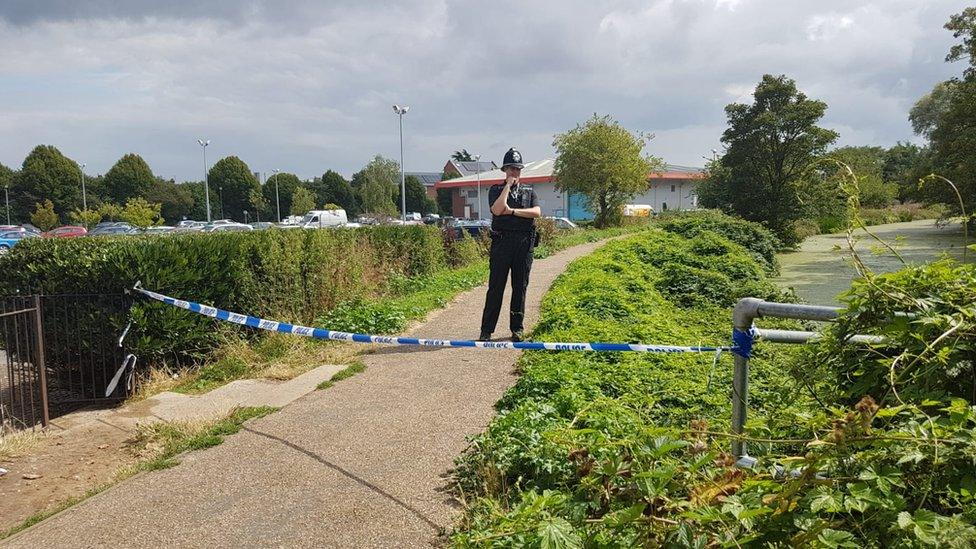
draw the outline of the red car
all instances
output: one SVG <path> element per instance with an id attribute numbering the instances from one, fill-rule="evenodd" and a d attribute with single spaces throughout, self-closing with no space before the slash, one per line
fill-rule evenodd
<path id="1" fill-rule="evenodd" d="M 56 228 L 41 234 L 42 237 L 48 237 L 69 238 L 85 236 L 87 234 L 87 230 L 83 227 L 79 226 L 64 226 L 62 227 Z"/>

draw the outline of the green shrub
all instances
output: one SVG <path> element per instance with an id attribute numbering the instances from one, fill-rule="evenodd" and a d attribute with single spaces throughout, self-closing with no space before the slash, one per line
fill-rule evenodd
<path id="1" fill-rule="evenodd" d="M 538 547 L 558 541 L 565 547 L 971 547 L 976 535 L 976 399 L 974 395 L 976 268 L 945 263 L 862 280 L 847 298 L 849 310 L 812 351 L 800 352 L 759 342 L 750 363 L 750 454 L 759 459 L 758 467 L 742 470 L 726 452 L 730 437 L 721 435 L 730 416 L 730 367 L 690 355 L 526 352 L 519 361 L 522 376 L 497 405 L 499 414 L 458 461 L 458 482 L 466 498 L 466 514 L 452 540 L 459 547 Z M 534 339 L 561 341 L 638 341 L 680 344 L 717 343 L 727 338 L 730 310 L 713 306 L 677 307 L 676 303 L 704 290 L 690 282 L 722 274 L 721 260 L 736 255 L 734 246 L 709 236 L 696 242 L 651 231 L 612 243 L 571 265 L 546 296 Z M 890 343 L 869 350 L 843 341 L 852 332 L 885 335 Z M 671 278 L 688 286 L 659 292 L 656 286 Z M 761 267 L 753 262 L 753 285 L 766 283 Z M 894 372 L 897 398 L 885 378 Z M 894 317 L 893 311 L 911 311 L 914 318 Z"/>
<path id="2" fill-rule="evenodd" d="M 357 228 L 353 229 L 272 231 L 90 239 L 37 239 L 26 242 L 0 260 L 0 294 L 118 294 L 140 280 L 147 289 L 229 310 L 277 320 L 307 324 L 339 304 L 378 295 L 393 276 L 425 277 L 449 266 L 439 229 L 423 226 Z M 144 361 L 163 359 L 187 362 L 206 354 L 232 326 L 159 303 L 140 300 L 132 311 L 136 329 L 130 342 Z M 459 265 L 473 257 L 466 252 L 455 256 L 452 263 Z"/>
<path id="3" fill-rule="evenodd" d="M 769 230 L 758 224 L 733 217 L 717 211 L 706 210 L 667 216 L 661 226 L 666 231 L 682 235 L 690 238 L 704 231 L 710 231 L 721 235 L 749 250 L 754 259 L 760 263 L 768 273 L 775 274 L 778 270 L 775 255 L 783 246 L 782 242 Z"/>
<path id="4" fill-rule="evenodd" d="M 403 312 L 390 303 L 366 301 L 361 299 L 357 299 L 340 304 L 324 316 L 316 320 L 316 325 L 334 331 L 339 331 L 372 334 L 391 334 L 401 332 L 406 327 L 406 316 Z"/>

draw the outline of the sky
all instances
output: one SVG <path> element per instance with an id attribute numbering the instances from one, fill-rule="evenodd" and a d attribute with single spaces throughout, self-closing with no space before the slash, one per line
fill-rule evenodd
<path id="1" fill-rule="evenodd" d="M 405 170 L 439 172 L 452 152 L 462 148 L 498 163 L 509 146 L 517 147 L 527 161 L 554 156 L 553 137 L 597 114 L 609 114 L 629 130 L 654 134 L 646 151 L 674 164 L 702 166 L 726 128 L 725 105 L 747 101 L 763 74 L 787 74 L 805 94 L 829 104 L 822 125 L 840 132 L 839 145 L 892 145 L 898 141 L 916 140 L 906 116 L 913 103 L 940 81 L 961 73 L 963 66 L 943 62 L 954 38 L 941 26 L 967 2 L 942 0 L 655 0 L 651 1 L 497 0 L 493 2 L 420 0 L 377 2 L 370 0 L 0 0 L 0 163 L 18 169 L 33 146 L 48 143 L 85 166 L 86 174 L 103 174 L 125 153 L 139 153 L 159 176 L 178 180 L 202 180 L 204 163 L 197 138 L 208 139 L 207 163 L 235 154 L 263 174 L 277 168 L 309 179 L 331 168 L 349 177 L 377 154 L 399 159 L 398 121 L 392 104 L 410 105 L 402 123 Z"/>

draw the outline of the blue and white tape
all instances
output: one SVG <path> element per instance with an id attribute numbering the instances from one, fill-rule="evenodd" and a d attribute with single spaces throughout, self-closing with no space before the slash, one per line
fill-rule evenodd
<path id="1" fill-rule="evenodd" d="M 525 341 L 521 342 L 432 339 L 392 336 L 385 336 L 351 333 L 309 327 L 274 321 L 227 311 L 193 302 L 177 299 L 141 288 L 137 286 L 134 290 L 152 299 L 209 317 L 241 325 L 264 330 L 326 340 L 333 340 L 380 344 L 443 347 L 569 351 L 636 352 L 659 353 L 719 353 L 729 347 L 653 345 L 622 343 L 595 343 L 533 342 Z"/>

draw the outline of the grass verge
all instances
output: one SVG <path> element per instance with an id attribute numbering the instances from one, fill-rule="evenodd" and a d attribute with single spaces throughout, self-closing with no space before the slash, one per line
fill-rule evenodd
<path id="1" fill-rule="evenodd" d="M 329 380 L 321 382 L 316 388 L 320 390 L 331 388 L 335 383 L 343 380 L 365 371 L 366 367 L 362 361 L 355 361 L 347 367 L 333 375 Z"/>

